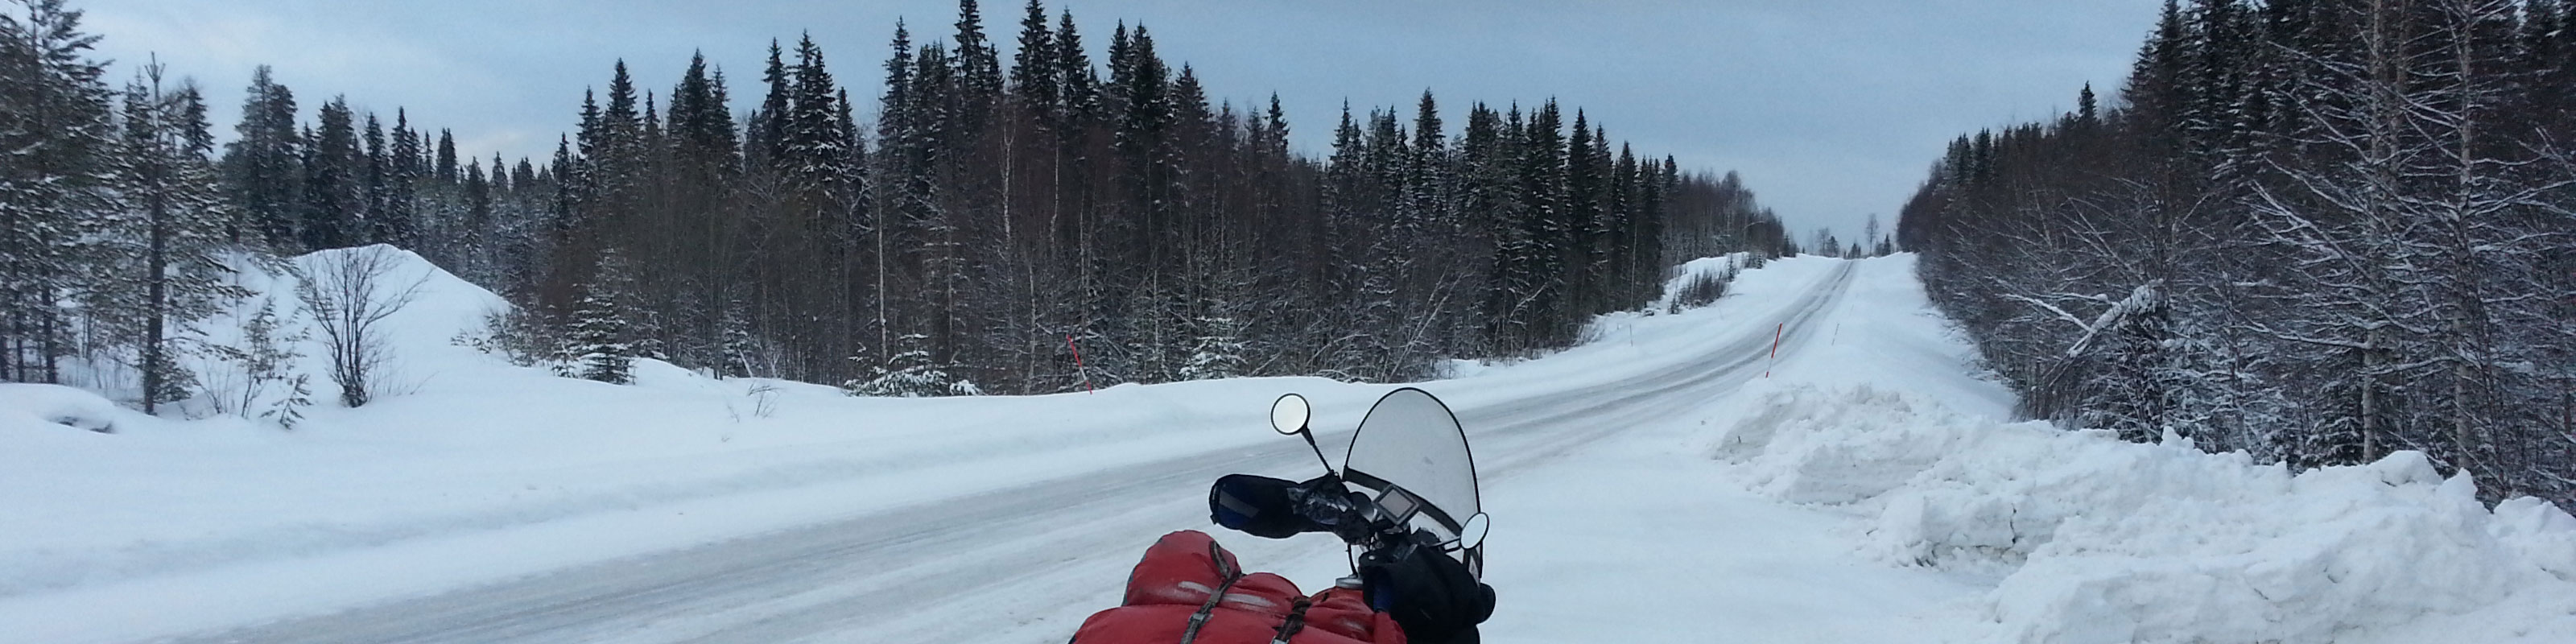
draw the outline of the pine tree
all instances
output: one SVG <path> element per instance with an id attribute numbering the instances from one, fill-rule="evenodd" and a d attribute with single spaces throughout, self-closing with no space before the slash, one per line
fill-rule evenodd
<path id="1" fill-rule="evenodd" d="M 1058 117 L 1060 122 L 1092 116 L 1101 109 L 1100 82 L 1069 11 L 1060 13 L 1054 36 L 1053 50 L 1058 69 L 1056 77 L 1059 88 Z M 1065 136 L 1072 137 L 1069 131 Z"/>
<path id="2" fill-rule="evenodd" d="M 92 313 L 134 333 L 143 410 L 151 414 L 160 402 L 187 398 L 198 385 L 193 374 L 181 366 L 177 336 L 194 333 L 191 323 L 207 316 L 239 292 L 223 280 L 229 272 L 216 253 L 232 218 L 221 195 L 220 176 L 210 157 L 214 147 L 204 105 L 193 85 L 184 82 L 174 89 L 165 87 L 158 62 L 145 65 L 125 91 L 118 185 L 128 213 L 107 221 L 102 234 L 127 277 L 109 282 L 98 294 L 106 298 Z"/>
<path id="3" fill-rule="evenodd" d="M 394 196 L 390 152 L 382 124 L 373 113 L 367 115 L 362 137 L 363 144 L 362 199 L 367 226 L 362 240 L 368 243 L 390 243 L 407 236 L 402 228 L 407 222 L 390 216 L 393 209 L 391 202 Z"/>
<path id="4" fill-rule="evenodd" d="M 888 357 L 882 364 L 871 367 L 871 376 L 864 379 L 854 379 L 845 383 L 844 389 L 854 396 L 889 397 L 931 397 L 981 394 L 980 390 L 970 382 L 951 377 L 951 366 L 936 362 L 929 347 L 929 337 L 921 334 L 906 334 L 899 337 L 896 345 L 900 350 Z"/>
<path id="5" fill-rule="evenodd" d="M 1061 98 L 1059 78 L 1061 63 L 1057 60 L 1053 34 L 1049 30 L 1049 19 L 1040 0 L 1029 0 L 1018 38 L 1018 48 L 1010 73 L 1011 93 L 1025 104 L 1031 106 L 1041 127 L 1055 129 L 1061 114 L 1057 107 Z"/>
<path id="6" fill-rule="evenodd" d="M 1230 316 L 1210 315 L 1197 319 L 1198 334 L 1193 338 L 1190 356 L 1177 374 L 1180 380 L 1203 380 L 1241 377 L 1245 374 L 1246 360 L 1246 344 L 1241 336 L 1241 324 Z"/>
<path id="7" fill-rule="evenodd" d="M 964 113 L 960 117 L 967 123 L 980 125 L 988 118 L 1003 89 L 1003 79 L 996 49 L 984 33 L 977 0 L 960 0 L 954 40 L 957 81 L 960 89 L 960 100 Z"/>
<path id="8" fill-rule="evenodd" d="M 388 132 L 384 150 L 379 161 L 382 189 L 380 208 L 372 213 L 379 241 L 404 248 L 417 249 L 421 244 L 417 202 L 422 172 L 423 149 L 418 132 L 411 128 L 406 111 L 398 108 L 394 124 Z"/>
<path id="9" fill-rule="evenodd" d="M 363 158 L 352 112 L 344 97 L 338 97 L 321 107 L 311 143 L 303 149 L 304 187 L 301 223 L 299 238 L 303 250 L 319 250 L 349 246 L 359 242 L 363 233 Z"/>
<path id="10" fill-rule="evenodd" d="M 492 189 L 478 159 L 466 163 L 464 177 L 458 191 L 458 227 L 452 231 L 449 240 L 459 251 L 449 259 L 459 274 L 474 282 L 485 284 L 496 283 L 490 269 L 491 252 L 499 238 L 494 215 Z"/>
<path id="11" fill-rule="evenodd" d="M 2099 113 L 2098 100 L 2091 84 L 2087 82 L 2079 93 L 2077 118 L 2079 123 L 2088 128 L 2098 125 L 2100 117 Z"/>
<path id="12" fill-rule="evenodd" d="M 744 134 L 747 164 L 754 168 L 771 169 L 779 167 L 781 150 L 787 127 L 786 115 L 791 101 L 791 77 L 785 64 L 780 43 L 772 39 L 762 78 L 766 91 L 761 105 L 747 120 L 747 128 Z"/>
<path id="13" fill-rule="evenodd" d="M 27 0 L 24 15 L 0 15 L 0 304 L 8 318 L 0 336 L 0 378 L 32 382 L 59 382 L 58 359 L 69 351 L 68 333 L 72 314 L 61 307 L 65 297 L 85 276 L 82 261 L 83 222 L 97 220 L 116 208 L 110 181 L 115 142 L 109 89 L 101 80 L 105 64 L 86 57 L 99 37 L 80 31 L 82 12 L 64 8 L 61 0 Z"/>
<path id="14" fill-rule="evenodd" d="M 2188 29 L 2183 13 L 2176 0 L 2166 0 L 2158 26 L 2143 48 L 2126 87 L 2120 94 L 2127 103 L 2126 111 L 2134 126 L 2146 135 L 2151 144 L 2180 145 L 2178 137 L 2188 106 L 2185 86 L 2188 61 Z"/>
<path id="15" fill-rule="evenodd" d="M 432 179 L 438 183 L 451 185 L 461 181 L 461 170 L 460 159 L 451 130 L 441 128 L 432 160 Z"/>
<path id="16" fill-rule="evenodd" d="M 822 50 L 807 37 L 797 45 L 789 111 L 784 115 L 785 129 L 781 143 L 782 168 L 792 190 L 803 200 L 803 204 L 817 212 L 836 212 L 856 190 L 850 181 L 853 169 L 847 166 L 852 145 L 839 122 L 841 109 L 833 79 L 827 68 Z"/>
<path id="17" fill-rule="evenodd" d="M 720 354 L 716 368 L 718 375 L 726 377 L 749 377 L 762 375 L 763 371 L 758 368 L 761 363 L 761 344 L 752 332 L 747 305 L 739 300 L 728 301 L 719 319 Z"/>
<path id="18" fill-rule="evenodd" d="M 235 242 L 258 240 L 273 248 L 290 248 L 295 244 L 302 193 L 301 168 L 302 143 L 296 125 L 296 105 L 292 90 L 274 82 L 269 66 L 257 66 L 242 109 L 241 121 L 235 128 L 237 139 L 227 144 L 223 162 L 228 191 L 237 208 L 237 220 L 228 226 L 227 238 Z"/>
<path id="19" fill-rule="evenodd" d="M 1645 240 L 1641 228 L 1641 171 L 1632 149 L 1623 144 L 1609 171 L 1602 226 L 1605 291 L 1602 312 L 1626 309 L 1657 297 L 1653 285 L 1662 276 L 1638 257 L 1638 249 Z"/>
<path id="20" fill-rule="evenodd" d="M 631 298 L 632 278 L 622 259 L 612 250 L 604 253 L 591 281 L 586 287 L 573 313 L 572 328 L 565 354 L 572 360 L 575 372 L 580 378 L 614 384 L 633 384 L 632 362 L 637 355 L 633 342 L 631 318 L 625 302 Z"/>
<path id="21" fill-rule="evenodd" d="M 1579 229 L 1573 220 L 1568 197 L 1568 148 L 1557 103 L 1549 101 L 1529 115 L 1520 142 L 1519 198 L 1524 208 L 1521 234 L 1528 240 L 1516 289 L 1523 295 L 1514 315 L 1530 332 L 1529 342 L 1553 347 L 1571 340 L 1575 327 L 1567 294 L 1570 257 L 1574 256 Z"/>

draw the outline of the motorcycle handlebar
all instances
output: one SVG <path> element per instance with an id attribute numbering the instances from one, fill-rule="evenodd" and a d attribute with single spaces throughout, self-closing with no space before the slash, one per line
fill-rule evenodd
<path id="1" fill-rule="evenodd" d="M 1240 474 L 1221 477 L 1210 489 L 1211 519 L 1219 525 L 1264 538 L 1284 538 L 1305 533 L 1330 532 L 1353 546 L 1374 550 L 1407 542 L 1412 533 L 1395 516 L 1366 495 L 1349 489 L 1337 475 L 1329 474 L 1302 482 Z"/>

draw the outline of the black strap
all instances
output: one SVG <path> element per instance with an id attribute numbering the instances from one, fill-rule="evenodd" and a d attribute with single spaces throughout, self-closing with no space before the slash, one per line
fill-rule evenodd
<path id="1" fill-rule="evenodd" d="M 1223 601 L 1231 587 L 1241 578 L 1241 572 L 1229 565 L 1225 552 L 1216 544 L 1210 543 L 1210 554 L 1224 579 L 1223 583 L 1211 593 L 1211 597 L 1192 615 L 1179 643 L 1180 644 L 1192 644 L 1205 623 L 1212 617 L 1213 612 Z"/>
<path id="2" fill-rule="evenodd" d="M 1304 625 L 1304 616 L 1311 604 L 1311 599 L 1300 597 L 1295 600 L 1291 612 L 1279 628 L 1272 644 L 1288 644 L 1290 638 L 1301 631 Z"/>

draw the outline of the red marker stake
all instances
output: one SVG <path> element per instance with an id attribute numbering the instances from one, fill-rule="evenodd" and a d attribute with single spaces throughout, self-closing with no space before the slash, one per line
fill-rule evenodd
<path id="1" fill-rule="evenodd" d="M 1066 335 L 1068 346 L 1077 362 L 1077 371 L 1082 374 L 1085 381 L 1087 393 L 1096 393 L 1086 371 L 1083 366 L 1081 357 L 1078 348 L 1075 344 L 1072 336 L 1069 334 Z"/>
<path id="2" fill-rule="evenodd" d="M 1775 330 L 1775 342 L 1770 354 L 1770 363 L 1776 364 L 1777 349 L 1785 330 L 1785 323 L 1781 323 Z M 1771 369 L 1770 365 L 1766 365 L 1765 379 L 1769 379 L 1771 375 Z"/>

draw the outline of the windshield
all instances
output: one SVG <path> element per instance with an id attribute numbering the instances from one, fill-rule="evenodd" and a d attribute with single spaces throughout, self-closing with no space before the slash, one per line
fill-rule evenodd
<path id="1" fill-rule="evenodd" d="M 1439 525 L 1418 525 L 1436 530 L 1444 540 L 1456 538 L 1463 521 L 1481 511 L 1473 462 L 1463 431 L 1452 412 L 1441 402 L 1421 389 L 1403 388 L 1381 398 L 1363 420 L 1355 434 L 1343 468 L 1346 478 L 1377 493 L 1385 482 L 1403 488 L 1434 507 L 1424 509 Z"/>

